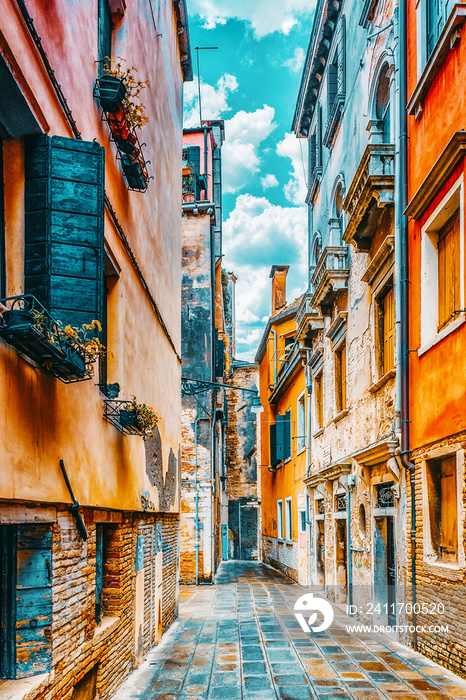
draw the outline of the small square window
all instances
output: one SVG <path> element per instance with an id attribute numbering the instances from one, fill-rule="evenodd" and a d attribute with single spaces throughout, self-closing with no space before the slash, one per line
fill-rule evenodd
<path id="1" fill-rule="evenodd" d="M 456 564 L 458 560 L 458 516 L 456 454 L 439 460 L 428 460 L 426 473 L 427 479 L 428 515 L 429 522 L 428 533 L 430 537 L 430 553 L 436 555 L 438 561 L 443 563 Z"/>

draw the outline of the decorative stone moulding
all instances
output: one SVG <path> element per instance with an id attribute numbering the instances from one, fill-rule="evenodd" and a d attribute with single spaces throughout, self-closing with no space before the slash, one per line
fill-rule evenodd
<path id="1" fill-rule="evenodd" d="M 349 216 L 349 220 L 342 238 L 347 243 L 352 243 L 359 252 L 366 252 L 370 249 L 372 239 L 385 207 L 394 205 L 394 146 L 390 144 L 369 144 L 364 153 L 359 166 L 344 202 L 343 207 Z"/>
<path id="2" fill-rule="evenodd" d="M 324 320 L 318 310 L 312 307 L 311 300 L 313 295 L 308 291 L 303 297 L 296 315 L 296 339 L 302 344 L 304 348 L 309 349 L 312 347 L 312 340 L 318 330 L 324 328 Z"/>

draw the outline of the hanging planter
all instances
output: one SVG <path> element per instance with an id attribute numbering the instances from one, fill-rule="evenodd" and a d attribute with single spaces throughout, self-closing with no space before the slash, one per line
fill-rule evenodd
<path id="1" fill-rule="evenodd" d="M 96 84 L 96 89 L 95 93 L 99 100 L 101 107 L 105 112 L 112 113 L 116 112 L 121 105 L 126 95 L 127 89 L 123 81 L 119 78 L 108 74 L 103 74 Z"/>
<path id="2" fill-rule="evenodd" d="M 149 406 L 143 403 L 138 403 L 136 397 L 132 395 L 131 400 L 109 399 L 104 399 L 104 418 L 111 423 L 121 432 L 125 434 L 133 434 L 148 437 L 152 434 L 159 420 L 158 414 Z"/>
<path id="3" fill-rule="evenodd" d="M 96 321 L 79 329 L 69 326 L 63 327 L 61 323 L 54 320 L 36 298 L 31 295 L 6 298 L 3 302 L 11 307 L 4 311 L 0 319 L 0 337 L 15 348 L 20 356 L 24 355 L 39 367 L 44 369 L 63 382 L 74 382 L 89 379 L 93 376 L 93 362 L 106 351 L 96 336 L 96 329 L 100 332 L 100 324 Z"/>
<path id="4" fill-rule="evenodd" d="M 121 156 L 121 161 L 125 177 L 129 188 L 140 191 L 144 191 L 147 189 L 148 181 L 148 176 L 147 171 L 145 168 L 145 162 L 144 166 L 139 159 L 135 160 L 130 156 L 124 153 Z"/>

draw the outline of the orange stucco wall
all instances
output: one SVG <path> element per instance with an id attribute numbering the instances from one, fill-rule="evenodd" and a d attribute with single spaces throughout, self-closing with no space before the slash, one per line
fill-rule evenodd
<path id="1" fill-rule="evenodd" d="M 464 172 L 465 166 L 463 161 L 442 186 L 420 221 L 409 220 L 409 270 L 410 288 L 409 292 L 410 336 L 409 342 L 410 358 L 410 447 L 414 449 L 466 429 L 466 416 L 464 411 L 466 362 L 464 347 L 466 340 L 466 326 L 462 326 L 435 345 L 419 357 L 417 351 L 421 343 L 421 228 L 453 184 Z M 421 118 L 416 120 L 414 116 L 408 116 L 408 201 L 413 197 L 455 132 L 464 128 L 464 117 L 466 105 L 464 90 L 458 88 L 466 83 L 466 43 L 462 39 L 456 48 L 449 51 L 445 61 L 438 71 L 424 102 L 424 108 Z M 408 99 L 417 85 L 417 49 L 416 2 L 409 0 L 408 7 Z"/>
<path id="2" fill-rule="evenodd" d="M 182 76 L 172 0 L 159 2 L 155 31 L 149 5 L 141 0 L 127 3 L 126 15 L 113 33 L 113 57 L 121 56 L 138 68 L 138 77 L 151 81 L 143 96 L 150 122 L 139 133 L 153 178 L 146 193 L 130 192 L 123 178 L 108 131 L 92 93 L 97 70 L 97 0 L 70 1 L 52 0 L 45 5 L 39 0 L 28 0 L 27 6 L 84 140 L 97 140 L 106 150 L 106 191 L 175 345 L 180 355 L 181 220 Z M 30 500 L 48 502 L 70 501 L 58 466 L 63 457 L 76 498 L 84 505 L 132 510 L 159 510 L 159 490 L 151 485 L 145 467 L 145 447 L 141 437 L 123 435 L 103 419 L 103 398 L 94 380 L 68 386 L 21 360 L 10 346 L 0 340 L 0 499 Z M 120 383 L 120 398 L 129 398 L 132 394 L 158 411 L 164 475 L 171 459 L 179 459 L 181 426 L 180 364 L 107 212 L 105 222 L 105 244 L 122 272 L 108 297 L 108 382 Z M 69 137 L 73 136 L 14 0 L 2 4 L 0 48 L 45 132 Z M 23 290 L 23 209 L 24 171 L 21 141 L 9 141 L 4 144 L 7 294 L 20 294 Z M 167 509 L 179 511 L 179 488 Z"/>
<path id="3" fill-rule="evenodd" d="M 297 452 L 297 398 L 305 390 L 305 372 L 303 366 L 277 405 L 270 405 L 269 398 L 271 393 L 269 387 L 274 381 L 274 343 L 273 334 L 269 333 L 265 355 L 260 365 L 260 394 L 264 412 L 260 414 L 261 442 L 261 477 L 262 499 L 262 531 L 264 536 L 277 537 L 277 499 L 283 499 L 283 509 L 285 509 L 285 498 L 292 497 L 292 539 L 298 542 L 298 521 L 297 500 L 298 494 L 302 494 L 305 488 L 303 479 L 306 475 L 305 450 Z M 291 407 L 291 447 L 292 457 L 274 473 L 269 471 L 270 461 L 270 446 L 269 427 L 271 423 L 275 423 L 275 416 L 285 413 Z M 280 356 L 285 347 L 285 336 L 296 329 L 295 317 L 291 317 L 272 324 L 271 328 L 277 332 L 277 349 Z M 276 370 L 280 371 L 280 361 Z"/>

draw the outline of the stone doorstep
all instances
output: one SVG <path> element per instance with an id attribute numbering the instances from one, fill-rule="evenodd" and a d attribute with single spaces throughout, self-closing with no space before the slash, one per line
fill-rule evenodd
<path id="1" fill-rule="evenodd" d="M 0 700 L 32 700 L 40 692 L 53 682 L 55 674 L 53 672 L 38 675 L 23 679 L 7 680 L 0 680 Z"/>

